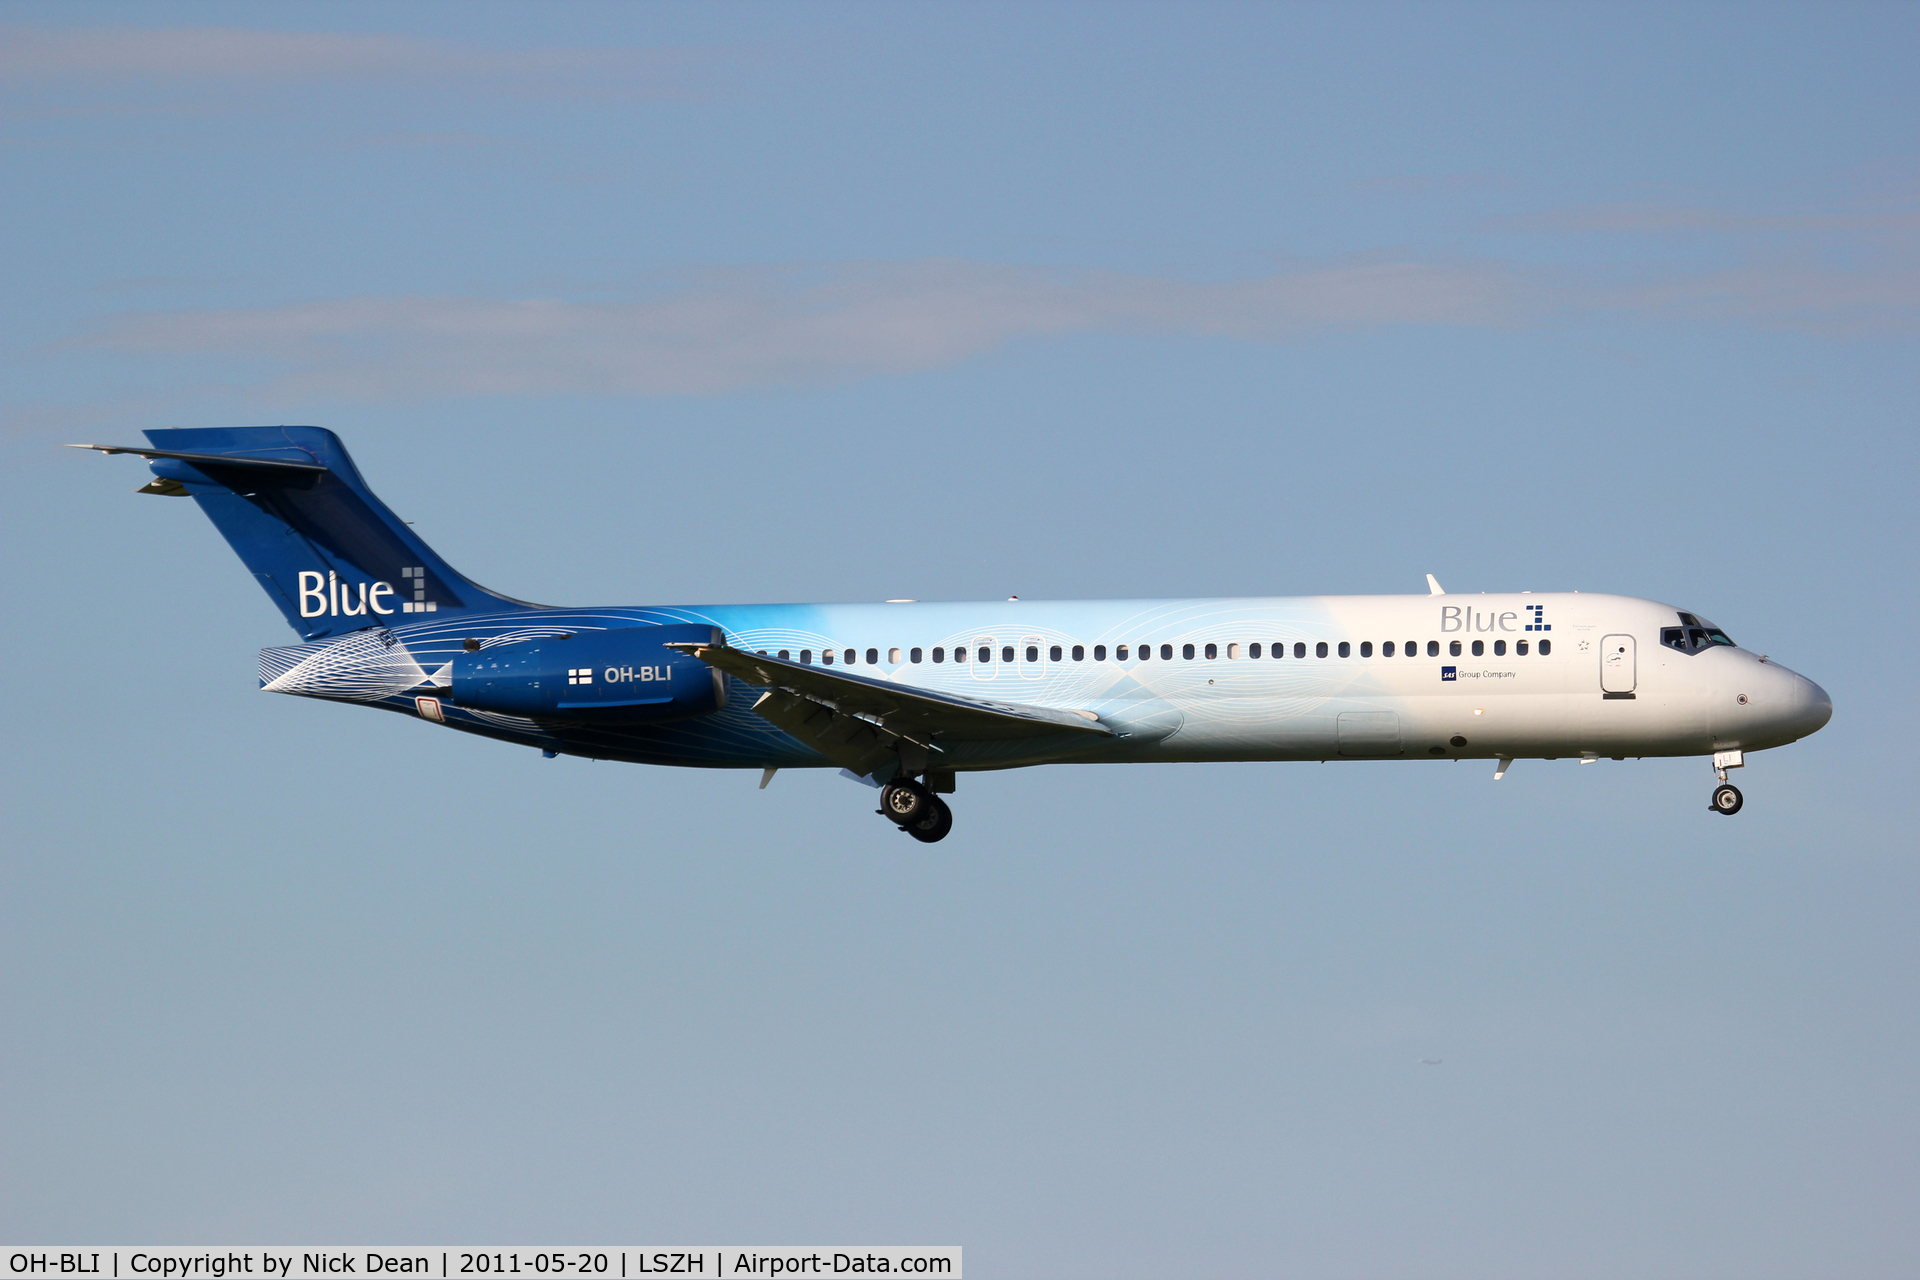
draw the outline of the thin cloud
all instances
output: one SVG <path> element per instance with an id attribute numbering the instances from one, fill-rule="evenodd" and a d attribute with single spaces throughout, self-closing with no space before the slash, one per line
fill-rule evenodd
<path id="1" fill-rule="evenodd" d="M 632 89 L 636 77 L 658 80 L 682 61 L 682 51 L 625 48 L 595 49 L 564 47 L 508 50 L 403 35 L 279 31 L 214 27 L 153 29 L 128 27 L 63 28 L 0 26 L 0 75 L 18 83 L 227 82 L 277 82 L 326 79 L 369 80 L 473 78 L 554 84 L 624 82 Z"/>
<path id="2" fill-rule="evenodd" d="M 1885 266 L 1869 271 L 1843 272 L 1805 263 L 1743 267 L 1612 291 L 1596 298 L 1598 306 L 1684 318 L 1728 321 L 1841 336 L 1910 333 L 1920 330 L 1920 268 Z"/>
<path id="3" fill-rule="evenodd" d="M 1487 230 L 1567 233 L 1600 232 L 1654 235 L 1689 233 L 1748 234 L 1810 232 L 1920 232 L 1920 211 L 1845 211 L 1773 215 L 1744 214 L 1709 207 L 1666 205 L 1650 202 L 1610 202 L 1492 218 L 1485 223 Z"/>
<path id="4" fill-rule="evenodd" d="M 1800 329 L 1834 335 L 1900 333 L 1920 328 L 1920 269 L 1841 271 L 1804 263 L 1762 265 L 1625 283 L 1592 283 L 1485 262 L 1446 264 L 1399 261 L 1344 263 L 1239 280 L 1196 281 L 1102 272 L 1065 273 L 952 259 L 715 274 L 653 297 L 618 302 L 425 296 L 352 298 L 261 308 L 123 314 L 62 345 L 170 358 L 201 357 L 250 362 L 256 387 L 270 394 L 375 398 L 489 394 L 711 394 L 758 387 L 834 382 L 945 367 L 1015 342 L 1093 333 L 1133 333 L 1275 343 L 1395 326 L 1513 329 L 1569 318 L 1612 315 Z"/>
<path id="5" fill-rule="evenodd" d="M 273 391 L 374 397 L 443 394 L 537 394 L 567 392 L 701 394 L 761 386 L 843 380 L 946 366 L 1017 340 L 1093 332 L 1182 334 L 1272 343 L 1335 330 L 1400 325 L 1508 327 L 1530 316 L 1529 286 L 1500 267 L 1399 262 L 1346 264 L 1246 280 L 1199 282 L 1104 273 L 1066 275 L 1013 266 L 937 260 L 845 267 L 821 273 L 743 272 L 714 277 L 667 296 L 621 303 L 428 297 L 342 299 L 272 308 L 123 315 L 69 344 L 148 355 L 237 357 L 264 363 Z"/>
<path id="6" fill-rule="evenodd" d="M 1400 196 L 1449 195 L 1475 191 L 1515 189 L 1520 183 L 1509 175 L 1490 172 L 1473 173 L 1421 174 L 1384 176 L 1356 180 L 1349 185 L 1360 194 Z"/>

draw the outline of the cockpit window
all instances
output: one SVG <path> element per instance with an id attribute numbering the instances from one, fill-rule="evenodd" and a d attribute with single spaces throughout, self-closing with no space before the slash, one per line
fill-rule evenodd
<path id="1" fill-rule="evenodd" d="M 1679 612 L 1678 617 L 1686 625 L 1663 628 L 1661 632 L 1661 644 L 1684 653 L 1696 653 L 1715 646 L 1736 647 L 1734 642 L 1722 631 L 1695 615 Z"/>

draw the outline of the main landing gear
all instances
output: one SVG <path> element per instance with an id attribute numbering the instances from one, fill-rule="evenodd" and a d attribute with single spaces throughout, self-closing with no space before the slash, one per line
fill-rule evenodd
<path id="1" fill-rule="evenodd" d="M 918 781 L 908 778 L 889 782 L 881 788 L 879 813 L 915 839 L 924 843 L 934 843 L 944 838 L 952 830 L 953 816 L 950 808 L 943 800 Z"/>

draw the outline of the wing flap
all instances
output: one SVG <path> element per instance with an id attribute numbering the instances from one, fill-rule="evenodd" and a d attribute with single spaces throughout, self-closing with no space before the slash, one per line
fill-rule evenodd
<path id="1" fill-rule="evenodd" d="M 770 690 L 755 703 L 753 710 L 778 728 L 810 746 L 843 768 L 863 778 L 897 755 L 901 738 L 881 727 L 784 690 Z"/>

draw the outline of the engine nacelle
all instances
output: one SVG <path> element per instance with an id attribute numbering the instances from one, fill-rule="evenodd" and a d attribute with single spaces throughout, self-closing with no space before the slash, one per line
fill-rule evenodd
<path id="1" fill-rule="evenodd" d="M 457 655 L 451 665 L 451 699 L 456 706 L 559 722 L 622 724 L 675 721 L 723 709 L 726 703 L 725 676 L 695 658 L 663 646 L 668 642 L 723 643 L 723 631 L 708 624 L 646 626 L 593 631 L 489 646 Z"/>

